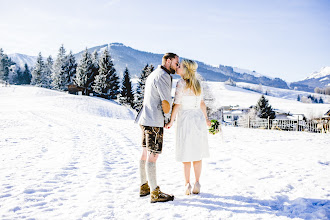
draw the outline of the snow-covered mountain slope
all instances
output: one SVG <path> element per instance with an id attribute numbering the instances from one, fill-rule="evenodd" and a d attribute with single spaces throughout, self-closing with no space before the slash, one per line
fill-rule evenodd
<path id="1" fill-rule="evenodd" d="M 326 76 L 328 76 L 329 78 L 330 74 L 330 67 L 322 67 L 320 71 L 312 73 L 309 77 L 305 78 L 308 79 L 317 79 L 322 78 Z"/>
<path id="2" fill-rule="evenodd" d="M 295 88 L 301 90 L 312 92 L 315 90 L 313 89 L 317 87 L 322 88 L 329 87 L 330 85 L 330 67 L 323 67 L 320 71 L 312 73 L 310 76 L 303 80 L 291 83 L 290 86 L 291 88 Z"/>
<path id="3" fill-rule="evenodd" d="M 269 103 L 273 108 L 292 113 L 297 114 L 304 114 L 307 118 L 315 117 L 319 117 L 324 115 L 330 108 L 330 104 L 320 104 L 304 103 L 296 101 L 298 95 L 305 96 L 311 93 L 304 93 L 304 92 L 281 89 L 270 87 L 263 87 L 264 92 L 269 91 L 267 92 L 273 96 L 264 95 L 269 101 Z M 247 90 L 242 88 L 230 86 L 225 84 L 221 82 L 206 82 L 210 89 L 216 101 L 214 105 L 216 108 L 220 108 L 221 106 L 238 105 L 247 108 L 253 105 L 256 105 L 262 94 L 257 92 Z M 250 84 L 238 83 L 238 86 L 247 87 L 251 86 L 254 90 L 258 89 L 258 85 Z M 330 103 L 330 97 L 328 96 L 317 94 L 311 94 L 316 97 L 320 96 L 324 99 L 326 103 Z"/>
<path id="4" fill-rule="evenodd" d="M 236 67 L 233 67 L 233 70 L 238 73 L 244 74 L 245 73 L 252 75 L 256 77 L 263 77 L 263 76 L 273 79 L 273 77 L 266 76 L 260 73 L 258 73 L 255 71 L 253 71 L 249 70 Z"/>
<path id="5" fill-rule="evenodd" d="M 184 196 L 184 181 L 181 163 L 175 162 L 174 129 L 165 130 L 163 151 L 157 162 L 157 177 L 161 190 L 175 195 L 175 201 L 161 204 L 150 204 L 148 197 L 139 198 L 139 174 L 138 163 L 141 150 L 140 128 L 133 121 L 130 111 L 109 101 L 83 96 L 75 96 L 34 87 L 13 86 L 0 88 L 0 219 L 7 219 L 178 219 L 329 219 L 330 195 L 328 174 L 330 170 L 329 146 L 330 142 L 328 135 L 300 132 L 287 132 L 224 127 L 222 135 L 209 135 L 209 142 L 211 157 L 204 160 L 201 181 L 201 195 Z M 230 93 L 240 92 L 227 89 L 218 94 L 222 97 L 227 96 L 226 90 Z"/>
<path id="6" fill-rule="evenodd" d="M 32 56 L 16 53 L 14 54 L 10 54 L 9 56 L 17 65 L 23 69 L 25 64 L 27 64 L 30 68 L 34 66 L 36 62 L 37 58 L 37 56 Z"/>
<path id="7" fill-rule="evenodd" d="M 163 54 L 158 54 L 137 50 L 130 47 L 126 46 L 121 43 L 112 43 L 94 47 L 87 49 L 92 53 L 96 50 L 100 56 L 103 50 L 107 47 L 114 62 L 115 68 L 121 77 L 127 66 L 132 76 L 138 77 L 146 64 L 153 64 L 155 67 L 161 64 L 161 61 Z M 242 69 L 235 68 L 228 66 L 220 65 L 217 67 L 212 66 L 199 61 L 197 61 L 199 66 L 198 70 L 205 80 L 212 81 L 225 81 L 230 78 L 235 81 L 239 81 L 265 85 L 270 86 L 281 88 L 288 88 L 287 84 L 284 80 L 277 78 L 272 78 L 254 73 L 253 71 L 245 71 Z M 77 61 L 79 61 L 83 52 L 83 50 L 75 55 Z M 22 57 L 13 56 L 13 61 L 21 62 Z M 13 55 L 8 55 L 10 57 Z"/>

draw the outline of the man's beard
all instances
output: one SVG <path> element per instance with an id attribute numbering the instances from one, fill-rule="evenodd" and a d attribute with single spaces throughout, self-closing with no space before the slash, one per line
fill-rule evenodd
<path id="1" fill-rule="evenodd" d="M 176 69 L 175 71 L 170 65 L 170 70 L 171 74 L 175 74 L 176 73 Z"/>

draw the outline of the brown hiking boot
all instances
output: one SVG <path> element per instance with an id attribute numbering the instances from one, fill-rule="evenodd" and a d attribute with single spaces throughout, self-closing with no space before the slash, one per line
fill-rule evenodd
<path id="1" fill-rule="evenodd" d="M 148 184 L 148 182 L 146 182 L 146 183 L 140 186 L 140 197 L 142 197 L 146 196 L 150 194 L 150 188 Z"/>
<path id="2" fill-rule="evenodd" d="M 171 195 L 161 192 L 159 186 L 157 186 L 155 190 L 151 192 L 151 203 L 162 202 L 173 201 L 175 196 Z"/>

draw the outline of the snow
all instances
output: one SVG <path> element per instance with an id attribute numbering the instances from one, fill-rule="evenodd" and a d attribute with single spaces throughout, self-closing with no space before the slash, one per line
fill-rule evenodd
<path id="1" fill-rule="evenodd" d="M 310 76 L 305 79 L 305 80 L 308 79 L 316 79 L 321 78 L 325 76 L 330 75 L 330 66 L 326 67 L 322 67 L 320 71 L 318 73 L 317 71 L 312 73 Z"/>
<path id="2" fill-rule="evenodd" d="M 45 89 L 26 86 L 0 87 L 0 219 L 190 219 L 330 219 L 330 184 L 329 173 L 330 169 L 329 134 L 321 134 L 223 127 L 223 134 L 209 136 L 211 157 L 204 160 L 201 181 L 201 195 L 184 196 L 182 164 L 174 161 L 174 129 L 165 130 L 164 149 L 157 162 L 158 183 L 162 191 L 175 194 L 174 202 L 150 204 L 149 197 L 138 197 L 139 184 L 138 163 L 141 151 L 140 142 L 140 129 L 133 121 L 135 113 L 113 102 L 93 97 L 77 96 Z M 240 89 L 223 85 L 225 89 L 214 90 L 222 102 L 235 101 L 235 95 L 244 95 Z M 246 93 L 240 100 L 251 98 L 250 102 L 256 98 L 254 93 Z M 210 87 L 220 87 L 211 83 Z"/>

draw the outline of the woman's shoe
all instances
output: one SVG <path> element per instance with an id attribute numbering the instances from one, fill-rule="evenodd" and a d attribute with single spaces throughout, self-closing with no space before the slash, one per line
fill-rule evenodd
<path id="1" fill-rule="evenodd" d="M 185 195 L 190 195 L 191 193 L 191 188 L 192 188 L 189 182 L 187 185 L 186 183 L 185 190 Z"/>
<path id="2" fill-rule="evenodd" d="M 194 185 L 193 191 L 191 191 L 195 194 L 199 194 L 200 192 L 201 184 L 200 186 L 199 182 L 196 182 Z"/>

